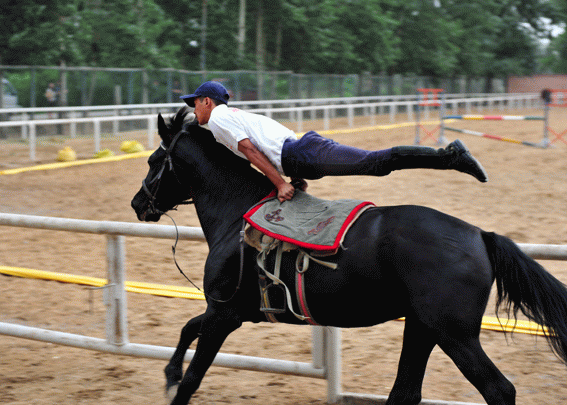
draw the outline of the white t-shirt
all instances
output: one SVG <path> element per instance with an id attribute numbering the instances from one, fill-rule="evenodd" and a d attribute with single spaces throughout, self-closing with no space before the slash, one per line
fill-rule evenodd
<path id="1" fill-rule="evenodd" d="M 222 104 L 215 107 L 212 111 L 209 120 L 208 125 L 216 140 L 227 147 L 237 155 L 245 159 L 245 155 L 238 150 L 238 143 L 244 139 L 249 139 L 272 163 L 279 172 L 283 174 L 281 162 L 281 153 L 284 142 L 288 139 L 297 139 L 294 132 L 272 119 L 262 115 L 247 112 Z"/>

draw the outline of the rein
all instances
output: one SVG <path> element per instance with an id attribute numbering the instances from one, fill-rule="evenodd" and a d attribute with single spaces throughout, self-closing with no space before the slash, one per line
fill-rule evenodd
<path id="1" fill-rule="evenodd" d="M 236 295 L 240 288 L 243 276 L 244 262 L 244 224 L 240 233 L 240 237 L 239 241 L 240 245 L 240 266 L 239 277 L 237 285 L 235 290 L 231 297 L 225 300 L 216 299 L 208 295 L 191 280 L 183 271 L 179 265 L 176 259 L 176 249 L 179 239 L 179 233 L 177 225 L 173 218 L 167 213 L 162 213 L 171 219 L 175 227 L 176 233 L 176 237 L 174 245 L 172 245 L 172 249 L 173 259 L 176 266 L 179 271 L 196 289 L 204 294 L 206 298 L 218 303 L 227 303 L 231 301 Z"/>
<path id="2" fill-rule="evenodd" d="M 226 300 L 216 299 L 207 294 L 200 288 L 183 272 L 176 259 L 176 249 L 179 239 L 179 233 L 177 225 L 174 219 L 167 213 L 156 208 L 155 204 L 157 192 L 161 184 L 161 180 L 167 166 L 169 166 L 168 171 L 173 173 L 178 183 L 181 184 L 174 168 L 172 157 L 172 151 L 183 132 L 181 131 L 175 135 L 168 148 L 162 141 L 159 146 L 167 152 L 163 163 L 157 175 L 148 184 L 145 179 L 142 182 L 142 188 L 149 200 L 149 211 L 155 214 L 164 215 L 171 219 L 175 227 L 176 233 L 176 237 L 174 245 L 172 245 L 172 251 L 174 263 L 181 274 L 199 291 L 203 293 L 206 298 L 218 303 L 227 303 L 235 297 L 241 286 L 243 276 L 244 260 L 244 225 L 240 233 L 240 268 L 239 277 L 236 289 L 229 299 Z M 185 205 L 192 204 L 195 202 L 187 200 L 179 203 L 178 205 Z M 152 192 L 150 188 L 151 187 L 155 190 Z M 176 210 L 175 206 L 172 210 Z"/>

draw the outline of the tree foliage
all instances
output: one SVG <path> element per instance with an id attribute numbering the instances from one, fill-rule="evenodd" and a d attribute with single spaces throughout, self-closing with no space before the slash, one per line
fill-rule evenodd
<path id="1" fill-rule="evenodd" d="M 567 19 L 567 6 L 565 0 L 390 0 L 246 0 L 246 57 L 238 59 L 238 23 L 240 2 L 236 0 L 19 0 L 0 0 L 3 12 L 0 16 L 0 64 L 52 65 L 57 64 L 147 68 L 172 67 L 197 71 L 200 66 L 202 35 L 206 31 L 206 70 L 257 69 L 257 56 L 268 70 L 290 70 L 302 73 L 399 73 L 445 77 L 460 75 L 492 77 L 510 74 L 529 74 L 541 69 L 567 71 L 567 33 L 555 38 L 551 37 L 552 27 L 565 26 Z M 552 40 L 547 54 L 541 51 L 541 39 Z M 203 1 L 207 4 L 206 27 L 202 22 Z M 255 24 L 261 16 L 263 25 Z"/>
<path id="2" fill-rule="evenodd" d="M 544 58 L 544 65 L 548 70 L 550 72 L 567 74 L 567 31 L 565 31 L 560 35 L 554 38 L 550 36 L 551 43 Z M 554 22 L 562 22 L 564 30 L 566 27 L 567 17 L 567 3 L 563 0 L 555 0 L 554 3 L 557 17 Z"/>

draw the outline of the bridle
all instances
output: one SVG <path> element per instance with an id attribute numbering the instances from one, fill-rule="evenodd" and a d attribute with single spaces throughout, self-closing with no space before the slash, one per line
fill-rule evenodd
<path id="1" fill-rule="evenodd" d="M 149 207 L 148 211 L 153 214 L 165 215 L 165 212 L 157 209 L 155 205 L 157 192 L 161 184 L 161 179 L 167 167 L 169 172 L 172 172 L 178 183 L 181 184 L 175 170 L 172 158 L 172 152 L 177 142 L 183 133 L 182 130 L 175 135 L 170 144 L 167 148 L 163 142 L 160 143 L 160 147 L 165 150 L 165 156 L 161 167 L 157 174 L 147 183 L 145 178 L 142 182 L 142 189 L 148 198 L 149 200 Z M 179 203 L 178 205 L 189 204 L 194 202 L 186 200 Z"/>
<path id="2" fill-rule="evenodd" d="M 173 218 L 165 212 L 156 208 L 155 204 L 157 192 L 161 183 L 162 177 L 167 167 L 169 172 L 172 172 L 178 183 L 182 185 L 176 173 L 172 158 L 172 152 L 177 142 L 183 133 L 181 130 L 174 136 L 168 148 L 162 141 L 159 146 L 165 151 L 165 157 L 161 167 L 157 174 L 147 183 L 145 178 L 142 182 L 142 189 L 150 201 L 148 211 L 154 214 L 164 215 L 170 218 L 175 226 L 176 234 L 176 239 L 172 249 L 174 263 L 179 271 L 196 289 L 202 292 L 209 299 L 218 303 L 226 303 L 232 300 L 236 295 L 240 288 L 243 276 L 244 260 L 244 231 L 240 231 L 240 269 L 237 287 L 231 297 L 226 300 L 216 299 L 204 293 L 192 280 L 188 278 L 179 265 L 176 259 L 176 249 L 179 238 L 179 233 L 177 225 Z M 194 202 L 190 200 L 185 200 L 176 205 L 193 204 Z M 153 187 L 153 193 L 151 189 Z"/>

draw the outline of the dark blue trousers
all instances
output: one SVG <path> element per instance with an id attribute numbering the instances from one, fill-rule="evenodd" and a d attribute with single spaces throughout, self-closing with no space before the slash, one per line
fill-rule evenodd
<path id="1" fill-rule="evenodd" d="M 390 164 L 391 154 L 391 149 L 372 151 L 365 150 L 343 145 L 322 136 L 313 131 L 309 131 L 298 140 L 289 140 L 285 142 L 282 151 L 282 167 L 286 176 L 307 179 L 317 179 L 328 176 L 364 175 L 383 176 L 389 174 L 391 170 Z"/>

